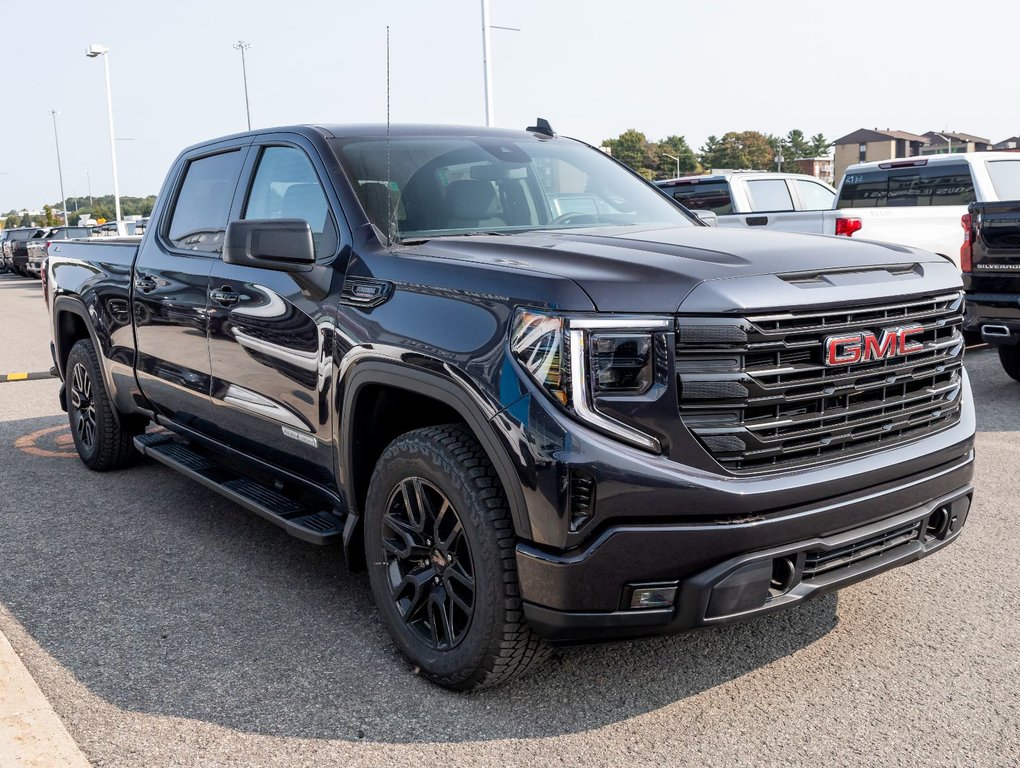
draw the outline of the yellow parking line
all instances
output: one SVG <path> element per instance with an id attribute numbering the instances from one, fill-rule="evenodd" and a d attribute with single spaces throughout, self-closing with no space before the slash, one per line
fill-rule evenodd
<path id="1" fill-rule="evenodd" d="M 7 374 L 6 379 L 7 381 L 11 381 L 26 380 L 28 377 L 28 373 L 26 372 L 24 373 L 15 373 Z"/>

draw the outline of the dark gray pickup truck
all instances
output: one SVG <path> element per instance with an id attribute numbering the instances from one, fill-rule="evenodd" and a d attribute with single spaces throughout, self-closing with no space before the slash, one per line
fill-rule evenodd
<path id="1" fill-rule="evenodd" d="M 960 272 L 947 259 L 914 249 L 826 237 L 713 229 L 603 152 L 553 133 L 543 120 L 527 131 L 421 126 L 298 126 L 225 137 L 186 149 L 171 168 L 143 238 L 52 244 L 46 277 L 61 395 L 82 461 L 95 470 L 122 468 L 144 453 L 308 541 L 340 543 L 351 567 L 366 567 L 382 620 L 402 653 L 432 681 L 463 690 L 508 680 L 543 658 L 551 644 L 644 636 L 730 622 L 788 607 L 930 554 L 958 537 L 971 504 L 975 420 L 963 358 Z"/>

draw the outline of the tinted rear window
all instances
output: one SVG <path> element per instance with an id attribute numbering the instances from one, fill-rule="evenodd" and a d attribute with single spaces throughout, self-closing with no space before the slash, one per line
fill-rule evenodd
<path id="1" fill-rule="evenodd" d="M 709 210 L 719 214 L 729 214 L 733 212 L 729 183 L 725 180 L 712 180 L 710 181 L 692 181 L 666 187 L 664 191 L 690 210 Z"/>
<path id="2" fill-rule="evenodd" d="M 220 252 L 233 194 L 239 177 L 243 154 L 237 150 L 193 160 L 189 165 L 173 211 L 168 237 L 174 246 L 184 249 L 211 252 Z"/>
<path id="3" fill-rule="evenodd" d="M 1001 201 L 1013 201 L 1020 200 L 1020 158 L 1013 160 L 1006 160 L 988 161 L 986 165 L 997 199 Z"/>
<path id="4" fill-rule="evenodd" d="M 928 166 L 883 169 L 877 168 L 847 173 L 840 191 L 837 208 L 966 205 L 975 201 L 975 194 L 969 166 L 965 164 L 940 164 Z"/>

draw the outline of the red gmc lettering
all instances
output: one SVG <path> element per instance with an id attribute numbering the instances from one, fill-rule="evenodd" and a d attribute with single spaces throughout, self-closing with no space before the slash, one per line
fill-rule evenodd
<path id="1" fill-rule="evenodd" d="M 826 365 L 846 365 L 888 358 L 920 351 L 924 349 L 923 343 L 909 340 L 913 336 L 922 333 L 924 328 L 916 327 L 883 330 L 880 338 L 870 331 L 838 337 L 830 337 L 825 341 Z"/>
<path id="2" fill-rule="evenodd" d="M 862 351 L 860 344 L 861 340 L 861 333 L 848 336 L 838 337 L 830 337 L 827 341 L 827 365 L 840 365 L 853 364 L 861 361 Z"/>

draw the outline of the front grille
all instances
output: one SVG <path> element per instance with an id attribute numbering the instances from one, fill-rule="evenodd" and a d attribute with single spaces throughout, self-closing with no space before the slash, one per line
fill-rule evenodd
<path id="1" fill-rule="evenodd" d="M 802 581 L 809 581 L 830 571 L 851 566 L 864 560 L 879 556 L 885 553 L 919 539 L 923 520 L 914 522 L 852 543 L 833 550 L 814 550 L 806 552 Z"/>
<path id="2" fill-rule="evenodd" d="M 946 428 L 958 422 L 961 404 L 963 344 L 962 331 L 963 294 L 955 293 L 845 309 L 798 310 L 741 317 L 680 317 L 677 321 L 676 365 L 678 378 L 678 406 L 683 423 L 721 466 L 735 473 L 765 472 L 813 465 L 872 453 Z M 885 330 L 909 326 L 923 329 L 910 339 L 923 345 L 918 351 L 863 363 L 829 366 L 823 358 L 826 338 L 869 331 L 880 338 Z"/>

